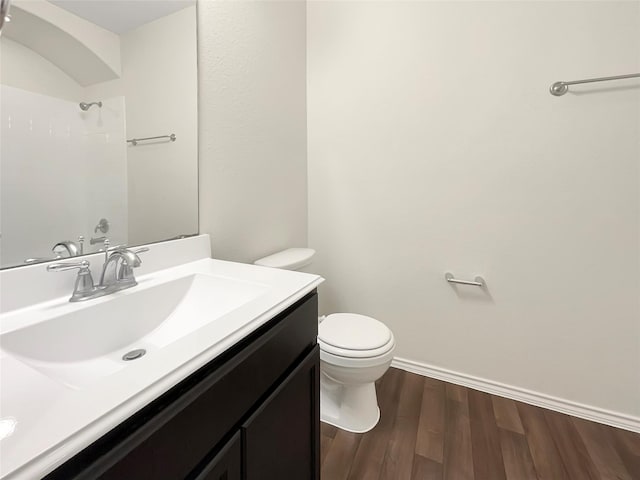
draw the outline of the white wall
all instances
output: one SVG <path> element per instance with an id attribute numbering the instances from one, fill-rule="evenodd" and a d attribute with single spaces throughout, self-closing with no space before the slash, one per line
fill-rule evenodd
<path id="1" fill-rule="evenodd" d="M 216 258 L 250 262 L 260 257 L 288 247 L 306 245 L 307 233 L 306 150 L 305 27 L 306 4 L 302 1 L 199 1 L 199 10 L 200 220 L 200 232 L 211 234 L 213 254 Z"/>
<path id="2" fill-rule="evenodd" d="M 120 74 L 120 44 L 118 35 L 71 13 L 45 0 L 14 0 L 11 11 L 12 21 L 6 24 L 2 34 L 19 42 L 53 62 L 81 85 L 85 86 L 109 79 L 119 78 Z"/>
<path id="3" fill-rule="evenodd" d="M 0 80 L 2 84 L 67 100 L 76 101 L 82 98 L 83 88 L 57 66 L 29 48 L 11 40 L 5 36 L 0 36 Z"/>
<path id="4" fill-rule="evenodd" d="M 387 323 L 397 336 L 397 356 L 431 365 L 634 416 L 640 417 L 640 89 L 636 81 L 573 87 L 565 97 L 552 97 L 547 90 L 553 81 L 640 72 L 640 6 L 639 2 L 314 2 L 308 3 L 309 244 L 318 250 L 317 271 L 328 279 L 321 294 L 323 312 L 350 311 L 371 315 Z M 487 296 L 472 287 L 451 288 L 443 279 L 446 270 L 466 280 L 482 273 L 490 287 Z"/>
<path id="5" fill-rule="evenodd" d="M 198 174 L 197 170 L 198 138 L 196 6 L 194 5 L 144 25 L 121 36 L 122 84 L 127 102 L 127 138 L 136 138 L 175 134 L 178 139 L 174 142 L 162 141 L 135 146 L 129 144 L 127 149 L 129 190 L 129 243 L 140 244 L 169 238 L 182 234 L 190 234 L 198 232 Z"/>

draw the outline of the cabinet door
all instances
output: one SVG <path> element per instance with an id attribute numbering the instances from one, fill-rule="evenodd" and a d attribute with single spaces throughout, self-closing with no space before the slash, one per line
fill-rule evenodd
<path id="1" fill-rule="evenodd" d="M 319 480 L 319 349 L 317 345 L 313 350 L 278 387 L 242 426 L 245 480 Z"/>
<path id="2" fill-rule="evenodd" d="M 204 468 L 195 478 L 195 480 L 241 480 L 242 453 L 241 444 L 241 437 L 240 432 L 237 432 Z"/>

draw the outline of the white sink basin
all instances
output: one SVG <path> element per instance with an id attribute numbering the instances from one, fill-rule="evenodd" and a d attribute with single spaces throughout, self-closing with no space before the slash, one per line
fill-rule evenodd
<path id="1" fill-rule="evenodd" d="M 111 295 L 107 300 L 91 300 L 77 309 L 61 314 L 54 314 L 43 321 L 3 334 L 0 340 L 3 350 L 50 378 L 74 389 L 81 389 L 128 366 L 149 360 L 156 351 L 215 321 L 227 313 L 259 297 L 268 290 L 266 285 L 226 277 L 203 274 L 195 274 L 147 287 L 143 285 Z M 135 349 L 146 349 L 146 354 L 135 361 L 123 361 L 123 354 Z"/>

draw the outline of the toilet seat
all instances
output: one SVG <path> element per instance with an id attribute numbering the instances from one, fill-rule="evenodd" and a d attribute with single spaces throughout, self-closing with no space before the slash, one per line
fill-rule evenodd
<path id="1" fill-rule="evenodd" d="M 367 351 L 377 349 L 387 344 L 390 340 L 392 336 L 391 331 L 381 322 L 373 318 L 364 315 L 348 313 L 336 313 L 328 316 L 320 323 L 319 327 L 318 338 L 325 344 L 341 349 L 360 351 L 366 350 Z"/>
<path id="2" fill-rule="evenodd" d="M 335 366 L 357 370 L 370 367 L 374 367 L 390 363 L 394 356 L 395 348 L 395 341 L 392 339 L 386 347 L 366 352 L 371 356 L 353 356 L 354 351 L 345 350 L 339 351 L 331 350 L 331 347 L 326 345 L 319 341 L 318 344 L 320 347 L 320 358 L 321 362 Z M 360 352 L 362 354 L 366 353 Z"/>
<path id="3" fill-rule="evenodd" d="M 353 359 L 361 358 L 363 359 L 383 356 L 394 348 L 394 338 L 392 332 L 381 322 L 373 318 L 357 314 L 339 313 L 328 316 L 319 324 L 318 341 L 321 351 L 335 356 Z"/>
<path id="4" fill-rule="evenodd" d="M 385 354 L 394 348 L 395 342 L 392 337 L 388 343 L 376 349 L 368 350 L 354 350 L 337 348 L 318 339 L 318 343 L 321 351 L 335 356 L 348 358 L 352 359 L 356 359 L 360 358 L 365 359 L 379 357 Z"/>

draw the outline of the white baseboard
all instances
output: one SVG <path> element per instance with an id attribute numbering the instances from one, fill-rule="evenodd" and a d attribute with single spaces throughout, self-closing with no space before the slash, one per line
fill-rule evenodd
<path id="1" fill-rule="evenodd" d="M 635 432 L 640 433 L 640 418 L 625 414 L 595 407 L 501 383 L 433 366 L 410 360 L 396 357 L 390 366 L 420 375 L 467 387 L 477 390 L 570 415 L 592 421 Z"/>

